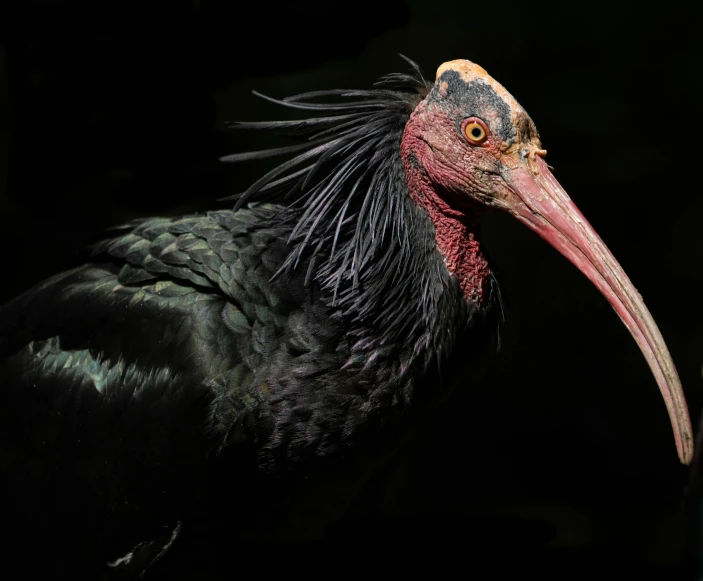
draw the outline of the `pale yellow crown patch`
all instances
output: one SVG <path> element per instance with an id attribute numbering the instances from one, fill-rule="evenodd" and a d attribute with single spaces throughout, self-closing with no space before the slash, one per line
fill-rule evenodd
<path id="1" fill-rule="evenodd" d="M 438 67 L 436 75 L 436 80 L 438 80 L 444 72 L 452 70 L 458 73 L 464 82 L 470 82 L 476 80 L 480 80 L 492 87 L 495 92 L 501 97 L 510 108 L 513 116 L 525 112 L 519 104 L 505 88 L 496 81 L 480 66 L 470 61 L 462 59 L 457 60 L 449 61 L 442 64 Z"/>

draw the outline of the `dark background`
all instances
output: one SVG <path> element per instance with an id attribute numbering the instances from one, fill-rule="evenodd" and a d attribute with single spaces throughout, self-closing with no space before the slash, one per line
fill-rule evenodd
<path id="1" fill-rule="evenodd" d="M 240 190 L 262 173 L 258 165 L 222 169 L 217 156 L 261 146 L 261 138 L 226 131 L 225 121 L 283 117 L 285 113 L 251 95 L 251 88 L 276 97 L 322 88 L 367 88 L 380 74 L 405 69 L 399 51 L 417 61 L 431 80 L 439 63 L 461 57 L 478 62 L 519 100 L 535 121 L 557 177 L 617 257 L 644 298 L 669 345 L 696 420 L 702 399 L 703 327 L 701 291 L 703 255 L 700 140 L 701 51 L 695 37 L 699 25 L 681 2 L 665 2 L 652 11 L 644 3 L 622 4 L 410 0 L 393 5 L 369 0 L 346 3 L 308 2 L 280 4 L 212 0 L 91 2 L 22 0 L 0 23 L 0 304 L 46 276 L 84 261 L 88 245 L 104 237 L 104 229 L 139 215 L 182 213 L 228 206 L 216 199 Z M 476 561 L 557 578 L 676 578 L 684 573 L 683 500 L 688 471 L 678 464 L 666 410 L 641 353 L 607 303 L 579 272 L 535 235 L 505 216 L 488 216 L 484 236 L 507 303 L 503 352 L 479 382 L 469 385 L 433 427 L 431 436 L 411 447 L 404 461 L 375 481 L 362 501 L 373 510 L 355 509 L 336 534 L 362 536 L 373 547 L 396 546 L 383 560 L 388 571 L 423 563 L 469 575 Z"/>

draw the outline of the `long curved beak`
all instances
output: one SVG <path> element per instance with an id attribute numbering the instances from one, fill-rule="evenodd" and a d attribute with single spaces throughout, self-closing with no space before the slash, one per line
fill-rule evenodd
<path id="1" fill-rule="evenodd" d="M 680 381 L 672 359 L 659 330 L 641 297 L 615 258 L 554 177 L 540 156 L 540 152 L 504 171 L 504 177 L 514 195 L 500 205 L 547 241 L 573 263 L 602 293 L 627 327 L 642 351 L 654 375 L 666 405 L 672 426 L 679 458 L 683 464 L 690 464 L 693 454 L 693 439 L 689 414 Z"/>

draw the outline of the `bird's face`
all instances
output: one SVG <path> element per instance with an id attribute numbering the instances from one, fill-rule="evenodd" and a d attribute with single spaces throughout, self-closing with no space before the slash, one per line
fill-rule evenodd
<path id="1" fill-rule="evenodd" d="M 628 328 L 644 354 L 657 381 L 668 409 L 680 459 L 689 464 L 693 448 L 689 416 L 678 376 L 661 334 L 637 291 L 606 246 L 551 173 L 543 159 L 546 153 L 541 147 L 537 130 L 528 115 L 509 93 L 480 67 L 468 61 L 456 60 L 439 66 L 435 84 L 427 96 L 414 110 L 406 126 L 400 149 L 406 166 L 418 170 L 419 178 L 436 196 L 440 212 L 462 214 L 469 208 L 480 206 L 506 211 L 540 235 L 579 268 L 603 294 Z"/>
<path id="2" fill-rule="evenodd" d="M 442 191 L 442 197 L 459 208 L 465 205 L 480 205 L 508 210 L 515 205 L 514 194 L 510 186 L 511 170 L 530 166 L 537 156 L 544 155 L 534 123 L 512 96 L 480 67 L 468 61 L 459 60 L 445 63 L 438 68 L 436 83 L 424 101 L 419 104 L 407 125 L 403 143 L 405 149 L 411 148 L 431 182 Z"/>

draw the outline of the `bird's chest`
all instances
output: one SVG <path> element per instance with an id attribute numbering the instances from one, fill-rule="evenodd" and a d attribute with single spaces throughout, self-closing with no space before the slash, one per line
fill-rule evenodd
<path id="1" fill-rule="evenodd" d="M 453 305 L 444 312 L 432 331 L 436 336 L 423 348 L 418 348 L 419 343 L 396 341 L 399 345 L 377 342 L 365 351 L 356 350 L 354 346 L 365 343 L 343 326 L 311 309 L 297 311 L 290 316 L 283 332 L 252 332 L 247 344 L 240 348 L 241 359 L 232 373 L 223 376 L 216 400 L 217 416 L 226 419 L 227 445 L 256 439 L 258 465 L 263 472 L 308 472 L 311 466 L 325 465 L 363 449 L 370 456 L 372 452 L 392 448 L 419 424 L 425 424 L 439 402 L 447 398 L 457 386 L 470 387 L 471 379 L 496 346 L 492 338 L 497 326 L 489 309 L 474 316 L 469 325 L 462 297 L 457 287 Z"/>
<path id="2" fill-rule="evenodd" d="M 490 326 L 478 324 L 456 333 L 452 351 L 403 376 L 403 361 L 398 359 L 374 370 L 339 370 L 344 361 L 327 361 L 331 370 L 299 384 L 294 390 L 290 379 L 280 388 L 279 397 L 267 402 L 268 439 L 258 450 L 259 469 L 274 486 L 277 481 L 285 482 L 284 507 L 279 513 L 288 515 L 277 522 L 283 536 L 288 534 L 305 535 L 299 528 L 317 532 L 341 516 L 369 479 L 396 456 L 399 450 L 413 438 L 432 428 L 433 418 L 439 405 L 458 389 L 472 389 L 473 378 L 482 372 L 495 346 L 490 339 Z M 286 386 L 289 396 L 283 396 Z"/>

